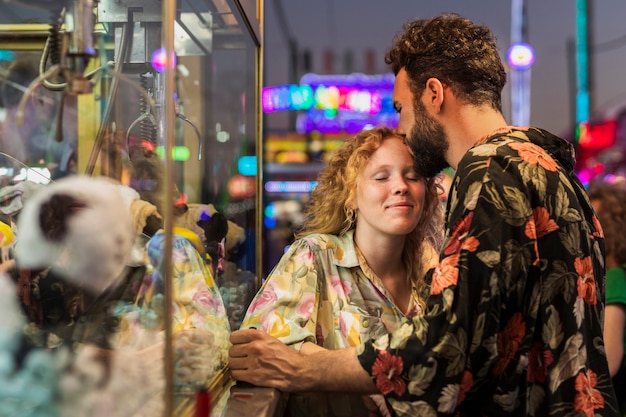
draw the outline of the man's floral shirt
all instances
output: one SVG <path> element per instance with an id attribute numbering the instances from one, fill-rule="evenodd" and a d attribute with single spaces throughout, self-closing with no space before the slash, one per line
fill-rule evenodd
<path id="1" fill-rule="evenodd" d="M 425 316 L 418 316 L 395 332 L 358 347 L 359 360 L 399 416 L 617 416 L 618 412 L 603 345 L 604 287 L 604 247 L 603 232 L 581 184 L 573 172 L 573 149 L 567 142 L 543 130 L 511 127 L 499 131 L 477 143 L 460 161 L 449 196 L 445 242 L 441 252 L 439 265 L 428 274 L 432 289 Z"/>

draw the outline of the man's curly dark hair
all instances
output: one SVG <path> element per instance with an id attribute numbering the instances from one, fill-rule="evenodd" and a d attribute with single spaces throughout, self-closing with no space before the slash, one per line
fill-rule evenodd
<path id="1" fill-rule="evenodd" d="M 506 82 L 506 73 L 497 50 L 496 38 L 488 27 L 477 25 L 457 14 L 449 13 L 430 19 L 423 19 L 407 22 L 402 30 L 394 39 L 392 48 L 386 53 L 385 62 L 390 65 L 395 75 L 404 67 L 411 83 L 411 89 L 416 99 L 421 96 L 427 80 L 434 77 L 450 87 L 456 96 L 470 104 L 477 105 L 487 104 L 501 112 L 501 92 Z"/>

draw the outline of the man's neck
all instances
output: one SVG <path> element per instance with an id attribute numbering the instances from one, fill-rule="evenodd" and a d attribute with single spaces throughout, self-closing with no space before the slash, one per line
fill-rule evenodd
<path id="1" fill-rule="evenodd" d="M 455 118 L 444 126 L 449 139 L 450 148 L 446 159 L 450 164 L 452 168 L 456 170 L 459 162 L 466 153 L 472 147 L 480 140 L 498 130 L 508 125 L 501 112 L 495 110 L 488 106 L 474 106 L 466 105 L 459 108 Z"/>

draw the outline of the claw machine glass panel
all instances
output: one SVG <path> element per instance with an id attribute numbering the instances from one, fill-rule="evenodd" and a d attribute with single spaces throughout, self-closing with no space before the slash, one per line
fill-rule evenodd
<path id="1" fill-rule="evenodd" d="M 230 331 L 237 328 L 258 286 L 260 266 L 259 175 L 260 140 L 259 94 L 262 2 L 247 0 L 5 0 L 0 5 L 0 306 L 0 353 L 13 360 L 0 377 L 0 415 L 41 416 L 87 415 L 118 416 L 222 415 L 231 382 L 226 368 Z"/>

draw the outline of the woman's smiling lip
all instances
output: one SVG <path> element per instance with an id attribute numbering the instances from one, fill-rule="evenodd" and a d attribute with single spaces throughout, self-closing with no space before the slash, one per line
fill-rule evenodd
<path id="1" fill-rule="evenodd" d="M 408 207 L 412 208 L 413 206 L 413 204 L 408 202 L 396 202 L 398 203 L 394 203 L 387 206 L 387 208 L 399 208 Z"/>

